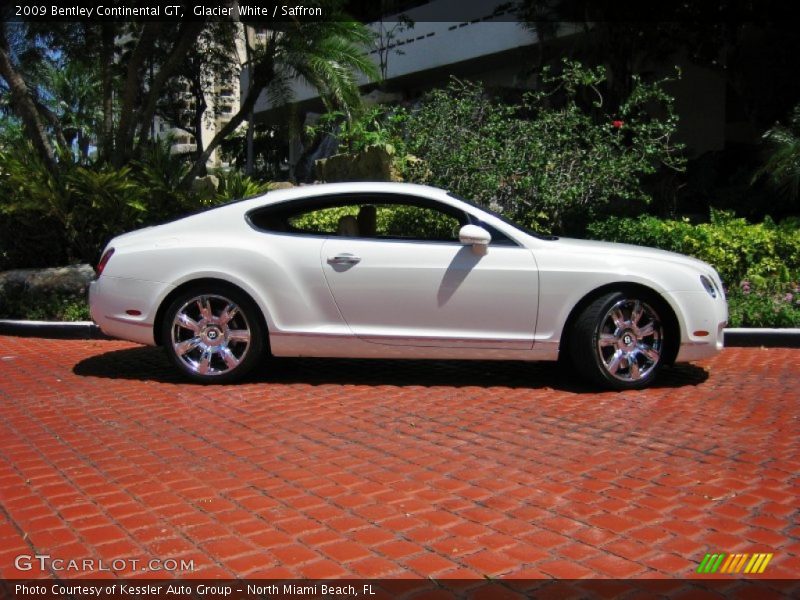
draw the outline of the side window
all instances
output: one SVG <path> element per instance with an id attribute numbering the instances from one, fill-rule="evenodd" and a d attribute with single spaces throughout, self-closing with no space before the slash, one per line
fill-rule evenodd
<path id="1" fill-rule="evenodd" d="M 406 204 L 385 204 L 375 206 L 375 238 L 400 239 L 424 241 L 458 241 L 459 219 L 454 216 L 429 207 Z"/>
<path id="2" fill-rule="evenodd" d="M 264 208 L 250 213 L 249 220 L 254 227 L 268 231 L 313 235 L 416 241 L 458 242 L 459 228 L 470 221 L 467 214 L 458 209 L 423 199 L 386 195 L 360 195 L 335 198 L 320 198 L 310 202 L 306 201 Z M 491 231 L 493 238 L 503 236 L 499 232 Z"/>
<path id="3" fill-rule="evenodd" d="M 359 205 L 355 204 L 349 204 L 317 209 L 295 214 L 288 218 L 289 231 L 299 233 L 305 233 L 331 235 L 339 235 L 340 222 L 342 222 L 344 217 L 351 217 L 355 218 L 358 214 L 360 209 Z"/>

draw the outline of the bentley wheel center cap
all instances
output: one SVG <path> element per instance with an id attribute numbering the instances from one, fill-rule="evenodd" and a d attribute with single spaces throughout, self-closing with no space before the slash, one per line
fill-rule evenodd
<path id="1" fill-rule="evenodd" d="M 222 338 L 222 332 L 216 327 L 209 327 L 205 332 L 205 336 L 209 343 L 214 344 L 219 342 Z"/>

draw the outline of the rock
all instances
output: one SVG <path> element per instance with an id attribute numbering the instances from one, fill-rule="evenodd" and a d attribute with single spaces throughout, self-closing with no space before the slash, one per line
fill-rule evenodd
<path id="1" fill-rule="evenodd" d="M 270 191 L 275 190 L 287 189 L 295 187 L 293 183 L 289 181 L 277 181 L 275 182 L 269 182 L 268 185 Z"/>
<path id="2" fill-rule="evenodd" d="M 213 175 L 208 175 L 204 177 L 198 177 L 193 180 L 191 186 L 192 191 L 198 194 L 203 199 L 211 199 L 215 197 L 220 183 L 219 178 Z"/>
<path id="3" fill-rule="evenodd" d="M 57 293 L 82 296 L 86 294 L 89 282 L 95 278 L 95 272 L 91 265 L 84 264 L 42 269 L 22 269 L 0 272 L 0 297 L 4 297 L 23 293 L 33 295 L 45 295 Z"/>
<path id="4" fill-rule="evenodd" d="M 315 161 L 315 166 L 317 178 L 326 182 L 365 181 L 399 181 L 400 179 L 393 166 L 395 151 L 393 145 L 369 146 L 364 151 L 354 154 L 339 154 Z"/>

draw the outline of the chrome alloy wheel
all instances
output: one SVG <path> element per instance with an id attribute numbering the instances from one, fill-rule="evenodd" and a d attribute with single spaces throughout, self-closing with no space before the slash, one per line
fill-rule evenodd
<path id="1" fill-rule="evenodd" d="M 597 352 L 603 367 L 610 376 L 624 382 L 635 382 L 647 378 L 660 362 L 663 348 L 663 327 L 656 311 L 649 305 L 637 299 L 622 299 L 611 306 L 599 322 L 597 341 Z"/>
<path id="2" fill-rule="evenodd" d="M 175 355 L 191 372 L 205 376 L 219 376 L 230 372 L 238 367 L 248 353 L 251 343 L 251 328 L 244 313 L 237 304 L 222 295 L 208 295 L 192 297 L 176 311 L 171 327 L 171 344 Z"/>

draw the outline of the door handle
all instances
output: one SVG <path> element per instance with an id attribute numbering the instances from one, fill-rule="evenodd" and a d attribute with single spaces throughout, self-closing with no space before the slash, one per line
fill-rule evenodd
<path id="1" fill-rule="evenodd" d="M 342 253 L 331 257 L 327 259 L 328 263 L 333 264 L 355 265 L 361 261 L 361 258 L 357 256 L 350 253 Z"/>

